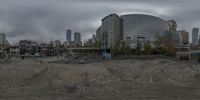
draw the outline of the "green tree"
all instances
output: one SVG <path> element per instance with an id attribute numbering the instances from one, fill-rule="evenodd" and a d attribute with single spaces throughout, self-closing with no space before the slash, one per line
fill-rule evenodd
<path id="1" fill-rule="evenodd" d="M 101 43 L 99 42 L 101 41 L 95 41 L 94 47 L 100 48 Z"/>
<path id="2" fill-rule="evenodd" d="M 136 56 L 139 58 L 142 53 L 142 49 L 141 51 L 142 47 L 139 43 L 136 48 Z"/>
<path id="3" fill-rule="evenodd" d="M 156 35 L 156 39 L 154 43 L 155 47 L 155 48 L 159 48 L 161 46 L 162 42 L 162 40 L 160 36 L 158 35 Z"/>
<path id="4" fill-rule="evenodd" d="M 115 48 L 111 47 L 110 49 L 110 53 L 112 54 L 113 57 L 116 53 L 116 52 Z"/>
<path id="5" fill-rule="evenodd" d="M 171 56 L 175 56 L 176 54 L 176 50 L 172 43 L 171 42 L 171 41 L 166 40 L 164 43 L 165 47 L 164 45 L 164 50 L 167 55 Z"/>
<path id="6" fill-rule="evenodd" d="M 144 46 L 144 54 L 147 55 L 148 55 L 152 54 L 152 47 L 148 44 L 145 43 Z"/>
<path id="7" fill-rule="evenodd" d="M 129 47 L 122 47 L 120 51 L 121 51 L 121 54 L 131 56 L 132 52 L 131 48 Z"/>

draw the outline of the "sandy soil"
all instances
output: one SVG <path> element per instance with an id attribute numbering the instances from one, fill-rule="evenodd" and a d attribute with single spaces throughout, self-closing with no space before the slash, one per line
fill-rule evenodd
<path id="1" fill-rule="evenodd" d="M 23 60 L 25 61 L 15 59 L 12 63 L 8 64 L 0 64 L 0 100 L 67 100 L 133 100 L 200 100 L 200 65 L 189 64 L 185 63 L 179 63 L 171 60 L 158 58 L 159 59 L 147 60 L 111 60 L 100 62 L 93 63 L 89 64 L 56 64 L 33 60 Z"/>

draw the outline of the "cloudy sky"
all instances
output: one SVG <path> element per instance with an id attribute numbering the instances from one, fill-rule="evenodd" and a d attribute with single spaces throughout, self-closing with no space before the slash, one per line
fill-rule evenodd
<path id="1" fill-rule="evenodd" d="M 200 27 L 200 5 L 199 7 L 200 1 L 198 0 L 0 0 L 0 32 L 6 33 L 8 40 L 12 43 L 16 42 L 21 39 L 27 39 L 43 41 L 53 40 L 58 39 L 64 41 L 65 39 L 65 30 L 69 28 L 74 32 L 81 32 L 82 36 L 82 40 L 90 38 L 95 32 L 97 28 L 101 23 L 101 19 L 105 16 L 112 13 L 116 13 L 120 15 L 125 14 L 135 13 L 144 14 L 148 14 L 160 17 L 166 20 L 171 19 L 176 20 L 178 25 L 178 29 L 187 31 L 191 33 L 192 27 Z"/>

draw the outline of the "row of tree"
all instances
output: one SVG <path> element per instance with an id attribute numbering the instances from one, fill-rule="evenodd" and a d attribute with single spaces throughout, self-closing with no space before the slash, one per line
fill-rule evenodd
<path id="1" fill-rule="evenodd" d="M 133 54 L 138 56 L 143 55 L 150 55 L 161 54 L 169 56 L 171 56 L 171 57 L 176 55 L 176 50 L 172 43 L 169 39 L 165 39 L 158 37 L 157 38 L 157 39 L 154 44 L 155 46 L 155 48 L 152 48 L 150 44 L 149 46 L 149 43 L 146 43 L 143 45 L 138 44 L 135 50 L 132 50 L 130 47 L 126 46 L 122 46 L 119 48 L 110 48 L 112 55 L 133 55 Z"/>

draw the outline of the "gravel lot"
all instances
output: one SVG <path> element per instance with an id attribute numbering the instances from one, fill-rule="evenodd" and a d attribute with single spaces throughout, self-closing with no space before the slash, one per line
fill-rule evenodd
<path id="1" fill-rule="evenodd" d="M 68 64 L 48 63 L 46 59 L 35 60 L 31 59 L 27 60 L 13 59 L 12 63 L 6 64 L 0 64 L 0 100 L 200 100 L 200 65 L 196 64 L 192 64 L 177 62 L 171 60 L 160 58 L 150 60 L 110 60 L 87 64 Z"/>

